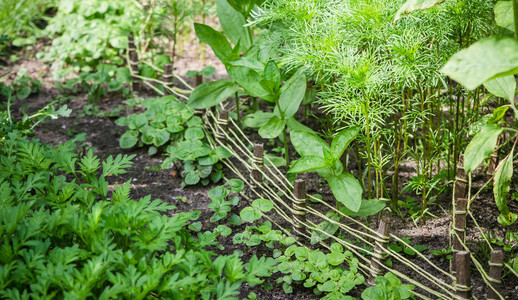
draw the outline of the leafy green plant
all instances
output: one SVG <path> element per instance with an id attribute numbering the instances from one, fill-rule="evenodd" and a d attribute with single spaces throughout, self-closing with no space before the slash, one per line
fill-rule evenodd
<path id="1" fill-rule="evenodd" d="M 434 255 L 435 256 L 440 259 L 441 263 L 442 262 L 446 260 L 451 260 L 453 257 L 453 253 L 451 247 L 447 247 L 449 248 L 444 248 L 440 250 L 429 249 L 430 254 Z"/>
<path id="2" fill-rule="evenodd" d="M 401 281 L 392 273 L 388 272 L 383 276 L 379 276 L 375 278 L 376 286 L 368 287 L 361 295 L 362 299 L 371 299 L 375 300 L 390 299 L 396 300 L 403 299 L 414 299 L 412 291 L 415 287 L 412 285 L 402 285 Z"/>
<path id="3" fill-rule="evenodd" d="M 366 202 L 362 201 L 362 189 L 360 183 L 349 173 L 343 170 L 343 166 L 340 160 L 344 152 L 350 143 L 355 137 L 359 130 L 358 126 L 343 130 L 335 136 L 330 146 L 317 136 L 316 134 L 304 131 L 291 131 L 291 141 L 296 150 L 302 157 L 294 162 L 288 172 L 291 173 L 300 173 L 304 172 L 315 171 L 327 181 L 338 203 L 342 204 L 349 210 L 356 213 L 360 211 L 362 205 L 371 205 L 378 206 L 379 210 L 374 212 L 375 214 L 385 206 L 375 202 Z"/>
<path id="4" fill-rule="evenodd" d="M 406 246 L 404 243 L 400 242 L 397 243 L 390 244 L 389 243 L 388 248 L 398 253 L 402 253 L 406 254 L 410 256 L 414 256 L 416 255 L 416 251 L 421 252 L 425 252 L 428 248 L 427 246 L 419 245 L 412 245 L 412 248 Z M 406 237 L 408 238 L 402 238 L 402 239 L 406 244 L 411 245 L 411 238 Z"/>
<path id="5" fill-rule="evenodd" d="M 208 208 L 214 211 L 214 215 L 210 219 L 211 222 L 216 222 L 221 220 L 227 217 L 227 213 L 231 212 L 231 206 L 236 206 L 239 202 L 239 196 L 235 195 L 232 198 L 228 199 L 231 193 L 235 194 L 240 192 L 244 189 L 244 184 L 241 180 L 237 179 L 232 179 L 227 181 L 224 186 L 219 186 L 209 190 L 208 194 L 211 202 L 208 206 Z"/>
<path id="6" fill-rule="evenodd" d="M 294 237 L 288 236 L 284 234 L 279 230 L 273 230 L 271 222 L 267 221 L 258 226 L 247 226 L 244 232 L 236 233 L 233 238 L 233 244 L 244 244 L 249 247 L 257 246 L 263 243 L 269 248 L 276 249 L 290 245 L 294 244 L 296 241 Z"/>
<path id="7" fill-rule="evenodd" d="M 164 148 L 167 157 L 162 164 L 162 168 L 167 169 L 175 166 L 177 162 L 183 162 L 183 169 L 181 174 L 184 179 L 184 185 L 194 185 L 200 182 L 206 185 L 211 181 L 216 183 L 222 178 L 220 159 L 229 157 L 229 152 L 220 147 L 211 150 L 204 133 L 201 118 L 194 115 L 194 110 L 181 103 L 173 96 L 142 100 L 141 105 L 146 109 L 143 113 L 133 114 L 127 117 L 120 118 L 115 122 L 121 126 L 127 126 L 128 130 L 121 136 L 119 143 L 121 147 L 126 149 L 138 146 L 149 146 L 148 151 L 149 155 L 157 154 L 160 148 Z"/>
<path id="8" fill-rule="evenodd" d="M 293 283 L 300 284 L 307 288 L 313 288 L 314 293 L 318 295 L 324 293 L 328 293 L 326 300 L 338 297 L 349 299 L 355 299 L 345 295 L 356 286 L 364 283 L 364 278 L 362 274 L 358 273 L 358 260 L 354 257 L 350 251 L 344 251 L 343 246 L 334 242 L 331 246 L 331 252 L 326 254 L 319 250 L 311 250 L 305 247 L 301 247 L 294 245 L 290 246 L 285 250 L 283 255 L 276 259 L 280 262 L 277 267 L 278 271 L 286 275 L 277 280 L 278 283 L 283 283 L 283 288 L 286 293 L 291 293 Z M 341 266 L 347 262 L 348 269 Z"/>
<path id="9" fill-rule="evenodd" d="M 30 95 L 39 93 L 42 84 L 40 80 L 36 79 L 23 75 L 18 77 L 11 83 L 10 87 L 14 96 L 18 99 L 21 100 L 28 98 Z M 4 83 L 0 83 L 0 85 L 2 84 Z"/>

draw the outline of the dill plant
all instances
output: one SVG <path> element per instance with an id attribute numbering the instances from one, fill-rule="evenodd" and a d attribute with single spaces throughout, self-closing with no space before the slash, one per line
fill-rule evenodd
<path id="1" fill-rule="evenodd" d="M 355 144 L 355 154 L 358 160 L 358 171 L 369 198 L 391 198 L 395 209 L 399 195 L 399 168 L 403 162 L 414 162 L 416 174 L 405 187 L 421 195 L 421 213 L 425 213 L 427 205 L 442 190 L 445 180 L 453 176 L 468 126 L 479 118 L 481 90 L 467 92 L 446 80 L 439 70 L 449 57 L 454 53 L 493 31 L 492 12 L 495 1 L 471 0 L 450 0 L 427 10 L 417 11 L 395 21 L 395 15 L 406 1 L 374 0 L 312 0 L 306 1 L 268 0 L 252 13 L 251 25 L 268 26 L 270 42 L 277 45 L 280 53 L 278 63 L 288 69 L 306 68 L 307 72 L 319 87 L 317 102 L 322 110 L 332 117 L 332 124 L 338 128 L 360 125 L 362 129 Z M 392 184 L 386 184 L 392 176 Z"/>

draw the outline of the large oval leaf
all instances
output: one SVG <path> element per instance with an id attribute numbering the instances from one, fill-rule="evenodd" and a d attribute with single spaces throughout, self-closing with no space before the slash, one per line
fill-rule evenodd
<path id="1" fill-rule="evenodd" d="M 516 81 L 513 75 L 508 76 L 500 77 L 484 82 L 484 87 L 492 94 L 498 97 L 504 98 L 508 100 L 514 99 L 515 92 L 516 88 Z"/>
<path id="2" fill-rule="evenodd" d="M 299 72 L 292 76 L 297 76 L 292 80 L 290 80 L 284 84 L 281 90 L 282 92 L 279 98 L 278 106 L 283 115 L 284 119 L 289 119 L 295 115 L 304 97 L 306 90 L 306 80 L 305 76 L 303 72 Z"/>
<path id="3" fill-rule="evenodd" d="M 303 156 L 303 157 L 294 162 L 294 163 L 288 172 L 291 173 L 299 173 L 308 172 L 323 168 L 328 167 L 327 163 L 326 162 L 323 158 L 316 156 Z"/>
<path id="4" fill-rule="evenodd" d="M 373 199 L 371 200 L 362 200 L 361 203 L 360 209 L 356 212 L 351 211 L 351 210 L 345 207 L 341 207 L 340 210 L 341 211 L 345 214 L 349 216 L 367 217 L 375 214 L 382 210 L 386 206 L 385 202 L 378 200 Z"/>
<path id="5" fill-rule="evenodd" d="M 476 169 L 479 165 L 493 153 L 497 142 L 498 137 L 504 129 L 494 124 L 486 124 L 481 130 L 473 139 L 468 145 L 465 151 L 464 166 L 465 172 L 469 173 Z"/>
<path id="6" fill-rule="evenodd" d="M 513 5 L 512 1 L 507 1 L 501 0 L 494 6 L 495 20 L 497 25 L 505 28 L 511 31 L 515 30 L 514 26 L 514 22 Z"/>
<path id="7" fill-rule="evenodd" d="M 275 138 L 279 136 L 282 132 L 285 127 L 286 123 L 286 120 L 280 120 L 277 116 L 273 116 L 267 123 L 260 128 L 258 132 L 261 137 L 270 139 L 271 138 Z"/>
<path id="8" fill-rule="evenodd" d="M 508 207 L 508 201 L 507 197 L 509 193 L 510 189 L 510 184 L 513 173 L 513 149 L 507 156 L 505 159 L 500 162 L 495 172 L 494 182 L 494 186 L 493 190 L 496 203 L 499 210 L 506 221 L 504 224 L 512 223 L 512 219 L 511 214 Z"/>
<path id="9" fill-rule="evenodd" d="M 356 126 L 346 129 L 343 130 L 334 137 L 332 142 L 331 145 L 331 152 L 332 156 L 336 159 L 339 159 L 342 155 L 350 143 L 357 135 L 360 129 L 360 127 L 359 126 Z"/>
<path id="10" fill-rule="evenodd" d="M 226 38 L 223 34 L 204 24 L 194 23 L 195 32 L 199 39 L 204 43 L 208 44 L 212 49 L 217 57 L 224 63 L 231 60 L 230 54 L 232 53 L 232 48 L 230 44 Z"/>
<path id="11" fill-rule="evenodd" d="M 427 9 L 440 4 L 444 2 L 446 0 L 409 0 L 403 4 L 398 11 L 394 19 L 394 23 L 401 18 L 409 14 L 414 11 L 419 10 Z"/>
<path id="12" fill-rule="evenodd" d="M 274 101 L 273 95 L 272 95 L 259 84 L 262 78 L 256 71 L 247 67 L 239 66 L 232 66 L 228 65 L 226 69 L 229 76 L 247 92 L 250 96 L 258 97 L 271 102 Z"/>
<path id="13" fill-rule="evenodd" d="M 290 133 L 290 139 L 296 151 L 302 156 L 315 156 L 324 157 L 324 149 L 329 150 L 329 146 L 320 138 L 314 133 L 306 132 L 308 131 L 295 130 Z"/>
<path id="14" fill-rule="evenodd" d="M 229 39 L 235 46 L 239 41 L 240 47 L 241 45 L 243 52 L 251 46 L 251 37 L 248 31 L 250 30 L 249 27 L 244 27 L 246 21 L 242 14 L 237 11 L 225 0 L 216 0 L 217 8 L 217 15 L 225 34 Z"/>
<path id="15" fill-rule="evenodd" d="M 453 55 L 441 70 L 445 74 L 454 80 L 465 86 L 467 89 L 472 90 L 488 80 L 494 78 L 518 73 L 518 41 L 511 38 L 498 38 L 494 37 L 481 40 L 468 48 L 460 51 Z"/>
<path id="16" fill-rule="evenodd" d="M 326 178 L 335 197 L 337 201 L 344 205 L 353 212 L 358 212 L 361 206 L 362 198 L 362 189 L 360 184 L 356 178 L 352 175 L 346 172 L 338 176 L 334 176 Z"/>
<path id="17" fill-rule="evenodd" d="M 224 100 L 234 95 L 238 91 L 238 86 L 231 81 L 227 79 L 216 80 L 218 81 L 209 82 L 205 82 L 198 86 L 194 90 L 191 94 L 187 103 L 191 107 L 197 109 L 205 109 L 214 106 L 218 104 Z"/>

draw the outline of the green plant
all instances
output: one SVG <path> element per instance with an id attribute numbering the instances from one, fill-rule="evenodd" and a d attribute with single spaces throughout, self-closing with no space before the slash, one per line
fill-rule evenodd
<path id="1" fill-rule="evenodd" d="M 343 204 L 347 210 L 357 214 L 360 212 L 367 213 L 365 216 L 379 212 L 384 206 L 383 202 L 375 201 L 362 201 L 362 188 L 358 181 L 349 173 L 343 170 L 343 166 L 340 159 L 350 143 L 357 135 L 359 129 L 357 126 L 340 131 L 334 138 L 330 146 L 317 136 L 316 134 L 304 131 L 291 131 L 291 140 L 296 150 L 302 157 L 294 162 L 288 172 L 291 173 L 300 173 L 304 172 L 315 171 L 327 181 L 336 199 L 337 203 Z"/>
<path id="2" fill-rule="evenodd" d="M 379 276 L 375 278 L 376 286 L 368 287 L 361 295 L 362 299 L 369 299 L 376 300 L 389 299 L 393 300 L 406 299 L 414 299 L 412 291 L 415 287 L 412 285 L 402 285 L 401 281 L 392 273 L 388 272 L 383 276 Z"/>
<path id="3" fill-rule="evenodd" d="M 175 166 L 175 162 L 183 162 L 183 169 L 181 174 L 184 179 L 184 184 L 194 185 L 201 181 L 206 186 L 210 181 L 217 182 L 222 178 L 221 170 L 222 166 L 218 163 L 219 159 L 226 158 L 230 155 L 227 151 L 220 147 L 211 150 L 204 132 L 201 118 L 194 115 L 194 110 L 188 107 L 172 96 L 142 100 L 141 104 L 146 110 L 142 113 L 120 118 L 115 122 L 121 126 L 127 126 L 128 130 L 122 135 L 119 141 L 121 148 L 131 148 L 135 146 L 149 146 L 147 154 L 152 155 L 158 153 L 160 147 L 165 148 L 167 157 L 162 164 L 162 168 L 167 169 Z"/>
<path id="4" fill-rule="evenodd" d="M 244 232 L 236 233 L 233 238 L 233 244 L 244 244 L 249 247 L 259 245 L 264 242 L 268 248 L 276 249 L 290 245 L 294 244 L 296 241 L 293 237 L 285 235 L 279 230 L 273 230 L 271 222 L 267 221 L 258 226 L 247 226 Z"/>
<path id="5" fill-rule="evenodd" d="M 503 226 L 511 226 L 518 218 L 518 214 L 511 212 L 508 206 L 508 196 L 513 172 L 514 150 L 518 139 L 516 134 L 517 130 L 518 110 L 515 105 L 514 100 L 516 93 L 516 81 L 514 75 L 518 73 L 518 33 L 515 32 L 515 39 L 508 37 L 493 37 L 481 40 L 466 49 L 460 51 L 451 57 L 441 71 L 464 86 L 470 91 L 482 85 L 492 94 L 506 100 L 507 104 L 498 107 L 485 119 L 486 123 L 473 138 L 465 150 L 464 168 L 467 173 L 471 173 L 497 150 L 497 140 L 502 133 L 509 132 L 512 136 L 504 141 L 504 145 L 499 145 L 500 149 L 506 144 L 512 146 L 505 158 L 501 160 L 496 169 L 493 190 L 496 204 L 500 212 L 498 222 Z M 495 9 L 497 24 L 504 27 L 508 24 L 518 24 L 518 6 L 512 1 L 514 14 L 507 14 L 507 10 Z M 500 2 L 500 6 L 505 5 L 511 10 L 511 1 L 504 3 Z M 509 109 L 512 115 L 511 121 L 505 116 Z M 482 58 L 489 58 L 481 61 Z M 512 27 L 506 27 L 512 30 Z"/>
<path id="6" fill-rule="evenodd" d="M 223 186 L 219 186 L 209 190 L 208 194 L 211 202 L 208 206 L 208 208 L 214 211 L 214 215 L 210 219 L 211 222 L 217 222 L 227 217 L 227 213 L 231 211 L 231 206 L 236 206 L 239 202 L 239 196 L 235 195 L 231 198 L 227 200 L 231 193 L 235 194 L 241 192 L 244 187 L 244 183 L 240 180 L 236 179 L 231 179 Z"/>
<path id="7" fill-rule="evenodd" d="M 440 259 L 441 263 L 442 262 L 446 260 L 451 260 L 453 257 L 453 253 L 451 247 L 447 247 L 449 248 L 444 248 L 440 250 L 437 250 L 429 249 L 430 254 L 434 255 L 435 256 Z"/>
<path id="8" fill-rule="evenodd" d="M 412 245 L 412 248 L 409 247 L 402 242 L 401 242 L 396 243 L 390 244 L 389 243 L 388 248 L 398 253 L 402 253 L 406 254 L 410 256 L 414 256 L 416 255 L 416 251 L 420 252 L 420 253 L 425 251 L 429 248 L 427 246 L 419 245 Z M 408 238 L 402 238 L 402 239 L 406 244 L 411 245 L 411 238 L 406 237 Z"/>
<path id="9" fill-rule="evenodd" d="M 25 99 L 31 95 L 39 93 L 42 83 L 38 79 L 34 79 L 24 75 L 18 76 L 12 83 L 10 87 L 14 96 L 18 99 L 21 100 Z"/>
<path id="10" fill-rule="evenodd" d="M 277 267 L 278 271 L 286 275 L 277 280 L 278 283 L 283 283 L 283 288 L 286 293 L 292 293 L 292 283 L 301 284 L 307 288 L 313 288 L 314 293 L 318 295 L 328 292 L 327 299 L 333 299 L 337 297 L 348 299 L 355 299 L 345 295 L 356 286 L 364 283 L 364 278 L 362 274 L 358 273 L 358 259 L 354 257 L 350 251 L 345 251 L 340 244 L 334 243 L 331 246 L 331 252 L 326 254 L 319 250 L 311 250 L 305 247 L 301 247 L 294 245 L 290 246 L 285 250 L 283 255 L 276 259 L 280 262 Z M 347 269 L 341 266 L 345 263 L 349 264 Z"/>

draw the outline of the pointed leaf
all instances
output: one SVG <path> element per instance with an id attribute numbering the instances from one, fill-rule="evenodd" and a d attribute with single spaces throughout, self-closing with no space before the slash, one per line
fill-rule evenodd
<path id="1" fill-rule="evenodd" d="M 231 60 L 230 53 L 232 52 L 232 48 L 226 37 L 221 33 L 206 25 L 197 23 L 194 23 L 195 32 L 199 39 L 204 43 L 208 44 L 212 49 L 217 57 L 224 63 Z"/>
<path id="2" fill-rule="evenodd" d="M 290 139 L 296 151 L 302 156 L 315 156 L 324 157 L 324 149 L 329 150 L 329 146 L 320 138 L 314 133 L 304 131 L 296 130 L 290 133 Z"/>
<path id="3" fill-rule="evenodd" d="M 481 40 L 468 48 L 460 51 L 453 55 L 441 70 L 445 74 L 454 80 L 465 86 L 467 89 L 472 90 L 488 80 L 501 76 L 512 75 L 518 73 L 518 41 L 511 38 L 499 38 L 493 37 Z"/>
<path id="4" fill-rule="evenodd" d="M 271 138 L 275 138 L 279 136 L 283 131 L 285 127 L 286 123 L 286 120 L 280 120 L 277 116 L 273 116 L 267 123 L 260 128 L 258 132 L 261 137 L 270 139 Z"/>
<path id="5" fill-rule="evenodd" d="M 497 3 L 496 4 L 494 8 L 495 18 L 496 24 L 511 31 L 515 30 L 514 22 L 513 5 L 512 1 L 507 0 L 507 1 L 502 0 Z"/>
<path id="6" fill-rule="evenodd" d="M 444 2 L 446 0 L 409 0 L 403 4 L 398 11 L 394 19 L 394 23 L 395 23 L 401 18 L 417 10 L 422 10 L 427 9 L 440 4 Z"/>
<path id="7" fill-rule="evenodd" d="M 303 157 L 294 162 L 294 163 L 290 169 L 289 169 L 288 173 L 298 173 L 309 172 L 315 170 L 324 168 L 328 166 L 326 162 L 323 158 L 316 156 L 303 156 Z"/>
<path id="8" fill-rule="evenodd" d="M 227 66 L 227 72 L 230 77 L 246 91 L 249 95 L 263 99 L 271 102 L 274 101 L 273 95 L 272 95 L 259 84 L 262 78 L 257 72 L 250 68 L 241 66 Z"/>
<path id="9" fill-rule="evenodd" d="M 498 137 L 504 129 L 494 124 L 486 124 L 481 130 L 473 139 L 468 145 L 465 151 L 464 166 L 466 172 L 469 173 L 476 169 L 479 165 L 493 153 L 497 142 Z"/>
<path id="10" fill-rule="evenodd" d="M 498 97 L 504 98 L 508 100 L 514 99 L 516 88 L 516 81 L 513 75 L 508 75 L 510 76 L 498 77 L 485 82 L 484 87 L 492 94 Z"/>
<path id="11" fill-rule="evenodd" d="M 375 200 L 373 199 L 371 200 L 362 200 L 361 203 L 360 209 L 356 212 L 354 212 L 349 209 L 345 207 L 341 207 L 340 210 L 344 213 L 349 216 L 354 216 L 365 217 L 373 215 L 377 213 L 382 210 L 386 206 L 385 202 L 379 200 Z"/>
<path id="12" fill-rule="evenodd" d="M 244 27 L 247 22 L 244 17 L 231 6 L 230 6 L 226 0 L 216 0 L 217 8 L 217 15 L 221 25 L 225 34 L 235 46 L 239 41 L 242 48 L 244 52 L 247 49 L 251 46 L 251 41 L 249 31 L 249 27 Z"/>
<path id="13" fill-rule="evenodd" d="M 510 212 L 508 206 L 508 201 L 507 197 L 509 193 L 510 189 L 510 184 L 513 173 L 513 149 L 499 164 L 495 172 L 494 182 L 494 186 L 493 191 L 494 191 L 495 201 L 499 210 L 503 216 L 507 218 L 508 221 L 512 221 L 511 220 Z"/>
<path id="14" fill-rule="evenodd" d="M 339 159 L 343 154 L 345 150 L 353 139 L 356 137 L 360 129 L 360 127 L 359 126 L 355 126 L 350 128 L 346 129 L 343 130 L 334 137 L 332 142 L 331 145 L 331 153 L 332 155 L 335 159 Z"/>
<path id="15" fill-rule="evenodd" d="M 360 184 L 356 178 L 352 175 L 346 172 L 338 176 L 334 176 L 326 178 L 335 197 L 337 201 L 345 205 L 349 209 L 354 212 L 358 212 L 361 206 L 362 198 L 362 189 Z"/>
<path id="16" fill-rule="evenodd" d="M 301 72 L 292 76 L 296 76 L 294 80 L 286 82 L 282 88 L 282 92 L 279 98 L 278 106 L 283 115 L 284 119 L 289 119 L 295 115 L 304 97 L 307 85 L 305 76 L 303 72 Z"/>
<path id="17" fill-rule="evenodd" d="M 231 81 L 227 79 L 216 80 L 218 81 L 209 82 L 205 82 L 198 86 L 194 90 L 191 94 L 187 103 L 191 107 L 197 109 L 203 109 L 211 107 L 216 105 L 228 98 L 234 96 L 238 89 L 238 86 Z"/>

